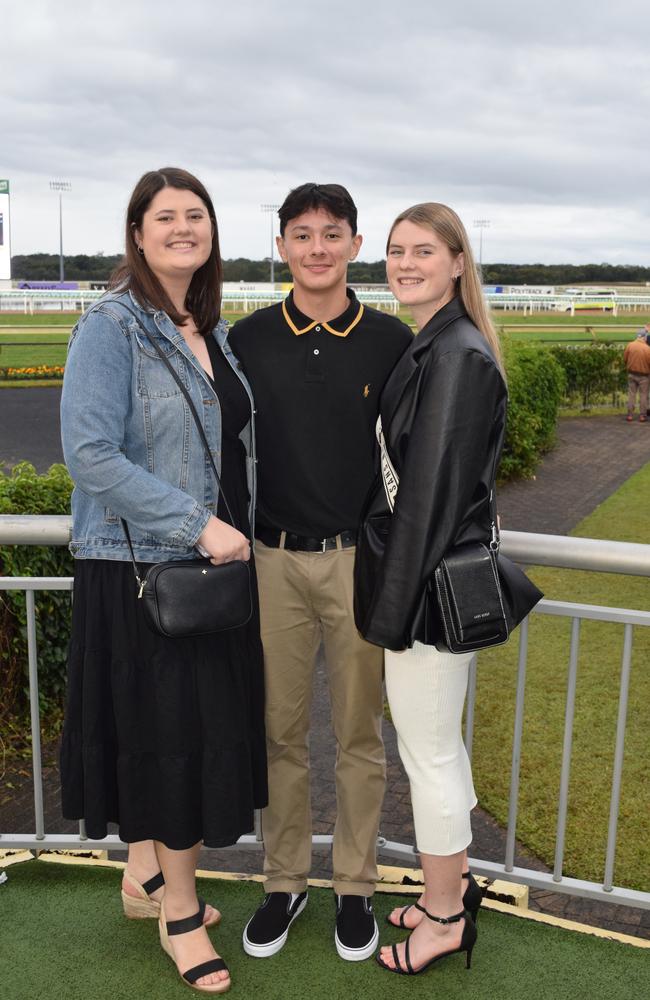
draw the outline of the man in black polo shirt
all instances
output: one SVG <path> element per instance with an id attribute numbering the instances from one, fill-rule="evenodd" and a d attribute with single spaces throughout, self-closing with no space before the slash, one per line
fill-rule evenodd
<path id="1" fill-rule="evenodd" d="M 307 904 L 307 878 L 311 865 L 311 826 L 308 737 L 313 668 L 321 638 L 324 645 L 337 754 L 336 770 L 337 814 L 333 847 L 333 885 L 337 898 L 335 942 L 339 956 L 350 961 L 368 958 L 376 948 L 378 934 L 370 900 L 376 881 L 376 842 L 385 781 L 385 756 L 381 738 L 383 650 L 364 642 L 355 629 L 353 613 L 354 546 L 362 505 L 374 475 L 374 435 L 380 392 L 388 375 L 411 340 L 410 330 L 395 318 L 361 305 L 346 284 L 347 264 L 357 256 L 363 238 L 356 233 L 356 208 L 347 190 L 339 185 L 304 184 L 290 192 L 280 210 L 279 254 L 292 270 L 293 290 L 283 303 L 258 311 L 235 325 L 229 339 L 252 385 L 257 407 L 258 491 L 255 552 L 259 584 L 266 681 L 266 717 L 269 772 L 269 805 L 262 817 L 265 852 L 265 900 L 244 930 L 244 950 L 255 957 L 268 957 L 283 948 L 292 922 Z"/>

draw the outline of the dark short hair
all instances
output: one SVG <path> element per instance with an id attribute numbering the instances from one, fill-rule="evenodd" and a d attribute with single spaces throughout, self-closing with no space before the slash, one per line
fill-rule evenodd
<path id="1" fill-rule="evenodd" d="M 208 192 L 196 177 L 181 168 L 167 167 L 144 173 L 134 188 L 127 209 L 124 259 L 111 276 L 110 287 L 129 288 L 140 303 L 165 311 L 176 325 L 182 325 L 188 318 L 176 310 L 158 279 L 137 249 L 135 230 L 141 229 L 144 215 L 156 194 L 166 187 L 193 192 L 205 205 L 213 228 L 211 253 L 206 262 L 193 274 L 185 304 L 200 333 L 205 336 L 213 330 L 220 317 L 223 267 L 220 254 L 216 214 Z"/>
<path id="2" fill-rule="evenodd" d="M 354 236 L 357 231 L 357 209 L 347 189 L 340 184 L 318 184 L 310 182 L 301 185 L 291 190 L 285 199 L 278 212 L 280 223 L 280 233 L 283 237 L 288 223 L 307 211 L 322 209 L 332 217 L 338 220 L 347 220 Z"/>

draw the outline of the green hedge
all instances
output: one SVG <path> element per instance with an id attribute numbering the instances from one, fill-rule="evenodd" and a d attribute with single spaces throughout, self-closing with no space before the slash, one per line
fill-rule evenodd
<path id="1" fill-rule="evenodd" d="M 599 397 L 610 395 L 615 397 L 616 393 L 626 389 L 627 381 L 627 374 L 623 356 L 623 346 L 611 346 L 600 344 L 579 346 L 556 345 L 550 348 L 550 352 L 564 371 L 566 382 L 564 402 L 568 405 L 575 405 L 578 401 L 585 409 Z"/>
<path id="2" fill-rule="evenodd" d="M 39 695 L 43 713 L 62 704 L 65 685 L 65 669 L 70 617 L 70 594 L 62 590 L 36 594 L 36 631 L 39 662 Z M 25 712 L 28 705 L 26 601 L 23 593 L 2 592 L 0 596 L 0 663 L 2 667 L 2 684 L 0 688 L 0 718 Z M 69 513 L 72 483 L 64 465 L 53 465 L 45 475 L 38 475 L 31 464 L 24 462 L 16 466 L 9 475 L 0 475 L 0 514 L 32 515 Z M 66 547 L 0 546 L 0 576 L 72 576 L 72 559 Z"/>
<path id="3" fill-rule="evenodd" d="M 550 351 L 537 345 L 530 347 L 506 341 L 504 345 L 504 358 L 508 384 L 509 402 L 505 443 L 498 477 L 503 480 L 532 476 L 543 454 L 553 446 L 555 439 L 558 410 L 565 388 L 566 380 L 562 367 Z"/>

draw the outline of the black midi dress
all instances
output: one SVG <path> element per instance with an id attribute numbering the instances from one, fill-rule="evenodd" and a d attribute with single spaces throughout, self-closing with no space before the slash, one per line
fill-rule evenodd
<path id="1" fill-rule="evenodd" d="M 85 820 L 87 835 L 94 840 L 105 837 L 108 823 L 117 823 L 124 842 L 156 839 L 172 849 L 186 849 L 200 841 L 213 848 L 230 845 L 254 826 L 253 810 L 267 803 L 263 663 L 256 584 L 252 620 L 242 628 L 195 638 L 168 639 L 149 629 L 138 602 L 132 562 L 97 560 L 76 560 L 66 711 L 61 748 L 62 807 L 65 818 Z M 221 479 L 238 528 L 250 538 L 244 446 L 238 436 L 250 416 L 247 393 L 211 336 L 207 340 L 222 417 L 222 454 Z M 229 521 L 221 495 L 217 515 Z"/>

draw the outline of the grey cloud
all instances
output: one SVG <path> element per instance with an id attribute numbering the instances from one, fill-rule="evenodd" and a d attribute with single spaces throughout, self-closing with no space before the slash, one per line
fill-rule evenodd
<path id="1" fill-rule="evenodd" d="M 15 249 L 33 249 L 44 236 L 40 219 L 49 177 L 59 174 L 73 180 L 68 226 L 71 249 L 115 249 L 115 223 L 140 172 L 170 162 L 198 171 L 223 205 L 227 255 L 267 253 L 260 234 L 259 202 L 281 199 L 288 187 L 308 177 L 348 182 L 360 203 L 402 206 L 421 197 L 439 197 L 483 215 L 488 205 L 504 214 L 525 205 L 598 210 L 592 221 L 600 229 L 583 235 L 566 232 L 566 252 L 590 257 L 590 245 L 643 259 L 648 216 L 646 124 L 650 115 L 650 84 L 644 47 L 650 17 L 644 3 L 624 0 L 615 7 L 553 0 L 536 10 L 511 0 L 491 5 L 468 0 L 460 7 L 413 0 L 409 3 L 330 0 L 326 7 L 279 0 L 275 3 L 241 2 L 235 9 L 207 0 L 157 4 L 114 2 L 110 7 L 71 0 L 64 9 L 34 0 L 28 33 L 15 7 L 2 22 L 8 55 L 0 111 L 2 138 L 0 175 L 12 179 Z M 383 227 L 375 227 L 366 244 L 368 258 L 383 253 Z M 628 237 L 622 240 L 611 220 L 626 211 Z M 558 245 L 553 234 L 540 232 L 537 245 Z"/>

